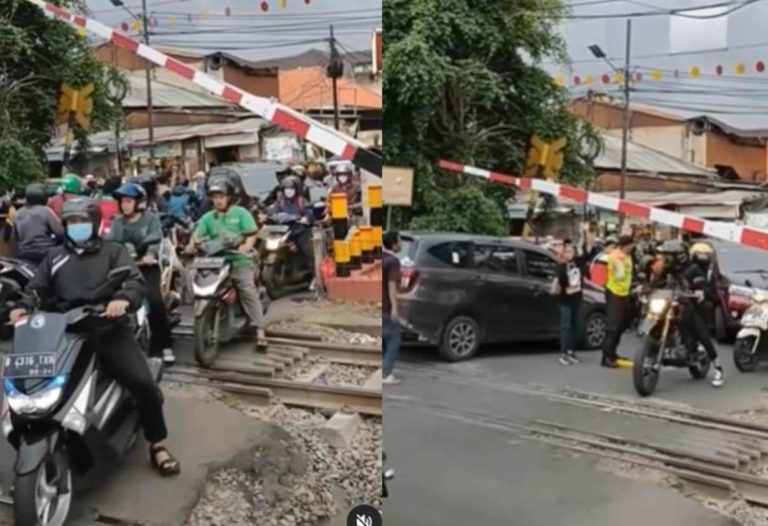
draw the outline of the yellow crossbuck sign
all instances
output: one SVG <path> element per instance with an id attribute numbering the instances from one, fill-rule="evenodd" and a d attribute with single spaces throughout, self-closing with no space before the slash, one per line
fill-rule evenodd
<path id="1" fill-rule="evenodd" d="M 540 173 L 547 179 L 556 179 L 557 175 L 563 164 L 563 150 L 567 143 L 567 139 L 561 138 L 549 143 L 543 141 L 538 136 L 534 135 L 531 139 L 531 145 L 528 154 L 525 173 L 525 177 L 538 177 Z"/>
<path id="2" fill-rule="evenodd" d="M 82 129 L 88 130 L 90 127 L 90 114 L 93 109 L 93 101 L 91 97 L 94 90 L 94 84 L 90 83 L 78 90 L 66 85 L 62 85 L 62 93 L 59 100 L 58 113 L 59 121 L 66 124 L 72 114 L 75 120 Z"/>

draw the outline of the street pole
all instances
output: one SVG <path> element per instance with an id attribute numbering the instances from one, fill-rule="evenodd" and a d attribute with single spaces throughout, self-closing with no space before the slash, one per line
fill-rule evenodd
<path id="1" fill-rule="evenodd" d="M 152 64 L 146 59 L 146 71 L 147 99 L 148 140 L 149 142 L 150 164 L 151 169 L 154 169 L 154 139 L 153 116 L 152 80 Z M 144 41 L 145 45 L 150 46 L 150 41 L 148 23 L 147 4 L 146 0 L 142 0 L 142 25 Z"/>
<path id="2" fill-rule="evenodd" d="M 332 79 L 333 102 L 334 114 L 334 129 L 340 130 L 339 117 L 338 94 L 337 89 L 337 74 L 331 75 Z M 331 61 L 337 60 L 337 56 L 336 41 L 334 35 L 333 24 L 330 28 Z"/>
<path id="3" fill-rule="evenodd" d="M 631 34 L 632 20 L 627 18 L 626 27 L 626 43 L 625 54 L 624 81 L 623 91 L 624 93 L 624 108 L 622 138 L 621 165 L 620 192 L 620 198 L 625 200 L 627 171 L 627 152 L 630 123 L 630 67 L 631 45 Z M 626 217 L 622 214 L 620 220 L 620 232 L 623 227 Z"/>

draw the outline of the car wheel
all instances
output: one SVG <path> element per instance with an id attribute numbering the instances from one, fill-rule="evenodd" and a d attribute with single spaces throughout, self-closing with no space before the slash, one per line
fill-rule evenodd
<path id="1" fill-rule="evenodd" d="M 604 313 L 596 311 L 589 314 L 584 321 L 582 343 L 584 348 L 588 350 L 594 350 L 601 349 L 604 343 L 606 336 L 606 317 Z"/>
<path id="2" fill-rule="evenodd" d="M 439 350 L 442 357 L 449 361 L 455 362 L 469 359 L 475 356 L 479 348 L 480 342 L 480 332 L 478 324 L 472 318 L 465 316 L 459 316 L 449 321 L 444 330 Z"/>
<path id="3" fill-rule="evenodd" d="M 730 335 L 728 330 L 724 310 L 720 307 L 716 307 L 714 314 L 714 323 L 715 337 L 718 342 L 723 343 L 728 343 L 730 339 Z"/>

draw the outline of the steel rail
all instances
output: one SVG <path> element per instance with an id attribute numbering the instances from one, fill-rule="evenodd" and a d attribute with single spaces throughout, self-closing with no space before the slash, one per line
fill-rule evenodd
<path id="1" fill-rule="evenodd" d="M 200 384 L 232 392 L 233 388 L 260 388 L 286 405 L 338 411 L 346 411 L 378 416 L 382 416 L 382 397 L 380 391 L 360 388 L 317 385 L 286 380 L 252 376 L 234 372 L 218 372 L 195 369 L 184 370 L 177 367 L 166 368 L 166 375 L 173 377 L 181 375 L 208 381 Z M 247 389 L 242 394 L 249 394 Z"/>

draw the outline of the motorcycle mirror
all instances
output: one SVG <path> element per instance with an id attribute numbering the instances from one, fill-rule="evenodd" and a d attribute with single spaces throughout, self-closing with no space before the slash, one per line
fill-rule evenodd
<path id="1" fill-rule="evenodd" d="M 746 280 L 745 281 L 745 285 L 748 287 L 753 287 L 752 281 L 748 279 Z"/>
<path id="2" fill-rule="evenodd" d="M 384 479 L 386 480 L 390 480 L 394 479 L 395 475 L 395 470 L 390 468 L 391 469 L 387 469 L 384 473 Z"/>

